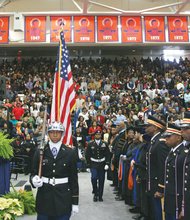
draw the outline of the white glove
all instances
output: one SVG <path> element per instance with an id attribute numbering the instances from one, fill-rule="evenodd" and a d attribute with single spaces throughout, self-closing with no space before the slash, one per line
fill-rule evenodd
<path id="1" fill-rule="evenodd" d="M 42 179 L 38 176 L 36 175 L 32 178 L 32 182 L 34 186 L 34 187 L 39 188 L 37 187 L 42 187 L 43 183 Z"/>
<path id="2" fill-rule="evenodd" d="M 106 166 L 105 164 L 104 169 L 106 172 L 109 168 L 109 166 L 107 165 Z"/>
<path id="3" fill-rule="evenodd" d="M 131 162 L 131 166 L 133 169 L 135 162 L 135 160 L 132 160 Z"/>
<path id="4" fill-rule="evenodd" d="M 79 206 L 77 205 L 72 205 L 72 215 L 74 215 L 78 213 L 79 213 Z"/>

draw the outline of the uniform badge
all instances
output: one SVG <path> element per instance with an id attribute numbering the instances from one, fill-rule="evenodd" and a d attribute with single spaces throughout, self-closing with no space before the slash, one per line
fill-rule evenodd
<path id="1" fill-rule="evenodd" d="M 106 146 L 104 142 L 101 146 L 101 147 L 105 148 Z"/>
<path id="2" fill-rule="evenodd" d="M 42 165 L 46 165 L 48 163 L 48 159 L 43 159 L 42 164 Z"/>

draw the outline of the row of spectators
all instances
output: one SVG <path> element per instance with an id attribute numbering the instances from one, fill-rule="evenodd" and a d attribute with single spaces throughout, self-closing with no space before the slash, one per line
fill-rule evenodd
<path id="1" fill-rule="evenodd" d="M 74 127 L 74 131 L 79 131 L 84 135 L 86 142 L 94 138 L 94 131 L 98 126 L 104 131 L 104 140 L 108 141 L 111 123 L 117 125 L 122 121 L 129 125 L 137 125 L 146 121 L 147 116 L 156 114 L 166 118 L 172 122 L 179 123 L 182 118 L 185 111 L 189 109 L 190 105 L 190 85 L 189 81 L 190 67 L 190 62 L 187 58 L 172 62 L 156 58 L 154 61 L 149 58 L 134 59 L 124 58 L 116 58 L 113 60 L 104 58 L 100 59 L 75 59 L 71 60 L 71 64 L 76 92 L 76 110 L 73 115 Z M 44 104 L 48 104 L 48 112 L 50 115 L 50 110 L 52 95 L 53 81 L 55 65 L 55 60 L 44 58 L 32 58 L 18 63 L 17 60 L 9 61 L 4 59 L 0 64 L 0 75 L 7 77 L 6 88 L 6 98 L 1 102 L 0 123 L 0 129 L 8 132 L 11 137 L 18 137 L 24 140 L 29 133 L 31 139 L 35 139 L 41 132 L 43 121 Z"/>

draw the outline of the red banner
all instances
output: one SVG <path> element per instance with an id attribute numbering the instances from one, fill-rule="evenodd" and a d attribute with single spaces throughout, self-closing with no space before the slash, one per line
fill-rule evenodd
<path id="1" fill-rule="evenodd" d="M 145 40 L 151 42 L 165 42 L 165 24 L 164 17 L 156 16 L 146 16 L 148 17 L 144 17 L 145 31 Z"/>
<path id="2" fill-rule="evenodd" d="M 95 27 L 94 16 L 78 16 L 74 17 L 74 42 L 95 42 Z"/>
<path id="3" fill-rule="evenodd" d="M 44 16 L 29 16 L 25 17 L 25 41 L 28 42 L 45 42 L 46 40 L 46 17 Z"/>
<path id="4" fill-rule="evenodd" d="M 0 44 L 3 44 L 8 43 L 9 35 L 9 17 L 0 17 Z"/>
<path id="5" fill-rule="evenodd" d="M 172 42 L 187 42 L 189 41 L 188 32 L 188 26 L 187 17 L 183 16 L 185 17 L 168 17 L 168 25 L 169 41 Z"/>
<path id="6" fill-rule="evenodd" d="M 142 32 L 141 17 L 135 17 L 123 16 L 125 17 L 121 17 L 122 33 L 122 42 L 142 42 Z"/>
<path id="7" fill-rule="evenodd" d="M 71 16 L 52 16 L 50 17 L 51 27 L 51 33 L 50 38 L 51 42 L 58 42 L 60 37 L 60 32 L 59 32 L 61 24 L 62 25 L 63 25 L 65 41 L 67 42 L 71 42 Z"/>
<path id="8" fill-rule="evenodd" d="M 116 16 L 98 16 L 98 41 L 103 42 L 109 42 L 118 41 L 118 17 Z"/>

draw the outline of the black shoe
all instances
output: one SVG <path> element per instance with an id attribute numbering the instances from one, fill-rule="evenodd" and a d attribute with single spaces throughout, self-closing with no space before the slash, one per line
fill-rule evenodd
<path id="1" fill-rule="evenodd" d="M 135 220 L 140 220 L 144 218 L 141 214 L 137 215 L 136 215 L 131 218 Z"/>
<path id="2" fill-rule="evenodd" d="M 129 212 L 136 214 L 134 213 L 140 213 L 140 211 L 139 207 L 135 207 L 130 209 L 129 208 Z"/>
<path id="3" fill-rule="evenodd" d="M 117 201 L 123 201 L 124 199 L 123 200 L 122 196 L 116 196 L 115 199 Z"/>
<path id="4" fill-rule="evenodd" d="M 94 195 L 93 200 L 95 202 L 99 201 L 98 200 L 97 196 Z"/>
<path id="5" fill-rule="evenodd" d="M 100 200 L 98 201 L 103 202 L 103 199 L 101 198 L 98 199 Z"/>
<path id="6" fill-rule="evenodd" d="M 115 185 L 114 184 L 110 184 L 111 187 L 115 187 Z"/>

